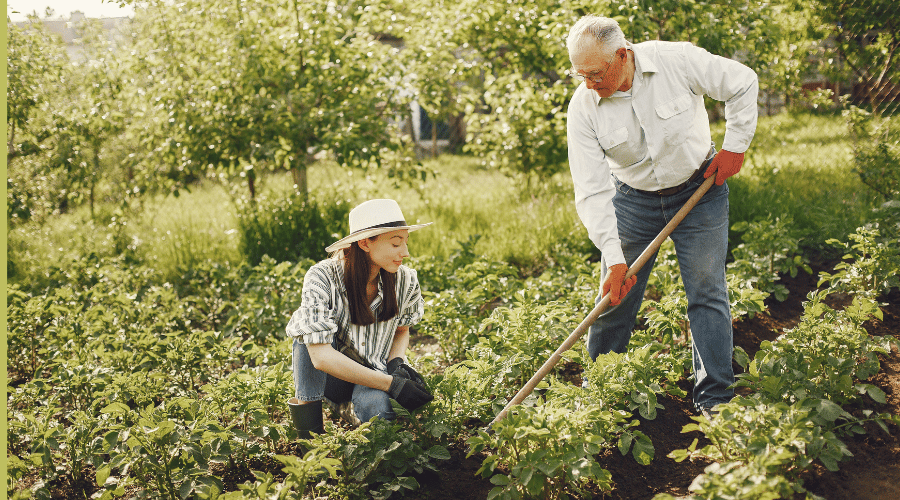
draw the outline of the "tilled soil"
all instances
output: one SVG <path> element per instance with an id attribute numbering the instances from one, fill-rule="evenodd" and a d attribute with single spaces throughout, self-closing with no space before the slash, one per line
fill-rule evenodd
<path id="1" fill-rule="evenodd" d="M 662 394 L 658 400 L 663 406 L 654 420 L 642 420 L 638 428 L 650 438 L 655 448 L 655 458 L 648 466 L 638 465 L 631 456 L 622 456 L 617 449 L 607 450 L 598 457 L 599 465 L 611 473 L 615 488 L 609 493 L 596 492 L 594 498 L 638 500 L 650 499 L 658 493 L 669 493 L 676 496 L 689 496 L 689 484 L 709 464 L 701 461 L 678 463 L 666 456 L 673 450 L 687 448 L 696 437 L 703 447 L 703 436 L 696 432 L 682 434 L 681 429 L 695 416 L 689 397 L 681 399 Z M 889 436 L 872 425 L 865 434 L 844 440 L 854 457 L 839 463 L 841 469 L 833 473 L 818 463 L 803 475 L 804 487 L 829 500 L 894 500 L 900 498 L 900 430 L 893 427 Z M 765 313 L 734 322 L 734 343 L 753 357 L 763 340 L 775 340 L 783 331 L 798 325 L 808 293 L 817 288 L 816 276 L 802 273 L 796 277 L 783 277 L 781 282 L 791 291 L 784 303 L 769 298 Z M 440 472 L 417 477 L 421 488 L 404 496 L 408 499 L 441 500 L 485 499 L 493 486 L 488 479 L 476 476 L 484 456 L 467 457 L 464 445 L 450 447 L 451 458 L 439 464 Z M 895 347 L 890 356 L 880 356 L 882 370 L 870 382 L 882 389 L 887 396 L 886 403 L 878 406 L 877 411 L 900 415 L 900 354 Z M 227 491 L 234 491 L 240 483 L 253 479 L 252 470 L 269 472 L 277 479 L 284 479 L 280 463 L 272 459 L 256 459 L 253 463 L 220 465 L 212 471 L 222 479 Z M 85 498 L 96 490 L 93 468 L 86 466 L 79 481 L 65 475 L 50 485 L 51 499 Z M 870 321 L 865 325 L 870 334 L 879 336 L 892 335 L 900 336 L 900 291 L 894 290 L 885 300 L 883 321 Z M 578 366 L 565 366 L 566 377 L 576 381 L 581 378 Z M 278 453 L 302 455 L 303 449 L 295 449 L 296 443 L 287 443 Z M 830 305 L 838 307 L 850 302 L 848 297 L 832 296 Z M 814 265 L 814 270 L 832 269 L 834 263 Z M 690 382 L 682 381 L 682 388 L 690 393 Z"/>
<path id="2" fill-rule="evenodd" d="M 689 397 L 683 399 L 662 395 L 658 401 L 664 406 L 653 421 L 642 420 L 638 428 L 650 438 L 655 448 L 655 458 L 648 466 L 639 465 L 631 456 L 622 456 L 617 449 L 608 450 L 598 457 L 598 464 L 612 474 L 615 489 L 604 494 L 598 492 L 595 498 L 622 500 L 647 500 L 660 493 L 668 493 L 677 496 L 689 496 L 688 488 L 695 477 L 702 473 L 708 462 L 677 462 L 666 456 L 673 450 L 687 448 L 696 437 L 700 439 L 699 446 L 703 446 L 703 436 L 697 432 L 681 433 L 682 428 L 695 416 Z M 900 498 L 900 430 L 892 426 L 890 436 L 872 425 L 866 434 L 844 439 L 853 457 L 839 463 L 840 470 L 833 473 L 818 463 L 803 475 L 804 487 L 828 500 L 895 500 Z M 800 272 L 797 277 L 784 276 L 781 281 L 791 292 L 784 302 L 769 298 L 765 313 L 734 322 L 734 344 L 743 348 L 752 359 L 762 341 L 775 339 L 785 330 L 795 327 L 799 322 L 808 293 L 816 289 L 819 269 L 833 269 L 833 262 L 814 265 L 814 276 Z M 468 499 L 485 499 L 493 486 L 488 480 L 474 476 L 481 463 L 475 456 L 465 460 L 465 451 L 454 450 L 454 458 L 442 467 L 439 481 L 425 483 L 420 490 L 404 497 L 433 500 Z M 890 356 L 880 356 L 882 371 L 869 381 L 887 394 L 886 404 L 878 406 L 877 411 L 900 415 L 900 354 L 895 346 Z M 887 298 L 882 309 L 884 321 L 869 321 L 865 325 L 870 334 L 878 336 L 894 335 L 900 338 L 900 291 L 894 290 Z M 840 307 L 849 302 L 849 298 L 837 295 L 829 297 L 831 307 Z M 573 367 L 567 367 L 567 377 L 576 378 L 579 374 L 568 373 Z M 684 380 L 682 388 L 690 393 L 690 384 Z M 735 364 L 736 373 L 740 373 L 741 367 Z"/>

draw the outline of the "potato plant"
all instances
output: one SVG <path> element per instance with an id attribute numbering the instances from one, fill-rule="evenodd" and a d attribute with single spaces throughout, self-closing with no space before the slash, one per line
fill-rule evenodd
<path id="1" fill-rule="evenodd" d="M 419 488 L 418 473 L 437 470 L 455 448 L 483 458 L 480 472 L 493 483 L 492 498 L 570 497 L 610 489 L 610 476 L 595 460 L 603 450 L 612 449 L 642 465 L 660 458 L 638 419 L 656 419 L 662 394 L 687 397 L 679 387 L 692 365 L 678 265 L 670 243 L 660 252 L 629 352 L 589 359 L 582 344 L 564 354 L 566 360 L 582 366 L 583 387 L 552 372 L 524 402 L 486 433 L 484 428 L 594 305 L 600 264 L 577 252 L 560 251 L 536 276 L 523 276 L 512 266 L 478 257 L 470 240 L 448 261 L 417 259 L 429 303 L 418 333 L 437 337 L 444 353 L 415 358 L 437 399 L 412 414 L 398 408 L 398 422 L 373 422 L 351 431 L 328 424 L 327 434 L 302 442 L 303 456 L 287 453 L 296 439 L 284 401 L 292 391 L 288 341 L 281 330 L 294 306 L 309 261 L 282 264 L 263 257 L 257 266 L 203 263 L 172 283 L 141 267 L 132 271 L 123 259 L 94 257 L 48 270 L 45 279 L 8 288 L 11 390 L 8 397 L 9 489 L 14 498 L 50 498 L 52 485 L 64 477 L 94 480 L 96 497 L 108 500 L 130 493 L 147 498 L 390 498 Z M 846 451 L 839 440 L 873 422 L 886 429 L 899 418 L 868 411 L 866 401 L 884 401 L 884 394 L 866 380 L 879 371 L 877 355 L 886 352 L 892 339 L 868 337 L 861 323 L 879 314 L 877 301 L 841 285 L 852 273 L 849 266 L 828 279 L 836 287 L 810 296 L 801 323 L 776 341 L 765 343 L 752 360 L 739 349 L 735 359 L 747 369 L 738 381 L 753 397 L 733 401 L 712 421 L 699 420 L 688 429 L 705 433 L 712 445 L 675 452 L 674 457 L 717 460 L 692 486 L 693 493 L 710 498 L 723 491 L 739 496 L 803 492 L 798 477 L 814 460 L 836 468 Z M 757 287 L 758 270 L 732 265 L 728 270 L 734 316 L 761 311 L 767 291 Z M 249 481 L 225 492 L 221 469 L 262 459 L 275 460 L 282 471 L 256 470 Z M 847 264 L 876 270 L 890 269 L 893 253 L 861 253 Z M 852 293 L 853 301 L 841 311 L 825 305 L 826 296 L 836 290 Z M 745 415 L 767 425 L 752 427 Z M 856 287 L 877 282 L 863 279 Z"/>

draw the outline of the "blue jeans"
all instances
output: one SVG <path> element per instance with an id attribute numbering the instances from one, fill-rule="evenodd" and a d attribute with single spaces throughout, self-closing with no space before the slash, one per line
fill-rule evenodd
<path id="1" fill-rule="evenodd" d="M 728 187 L 726 183 L 721 186 L 712 186 L 670 236 L 674 243 L 688 302 L 688 315 L 692 337 L 693 370 L 695 375 L 693 398 L 695 406 L 707 407 L 730 401 L 735 393 L 729 387 L 735 382 L 732 366 L 733 336 L 725 271 L 729 223 Z M 641 192 L 613 178 L 617 190 L 613 200 L 624 255 L 629 267 L 705 180 L 702 176 L 680 192 L 668 197 Z M 591 326 L 588 342 L 589 353 L 593 360 L 600 354 L 611 352 L 624 353 L 627 349 L 651 271 L 657 257 L 656 253 L 637 274 L 637 282 L 618 306 L 608 308 Z M 602 280 L 606 278 L 606 265 L 604 260 Z"/>
<path id="2" fill-rule="evenodd" d="M 326 399 L 335 404 L 352 401 L 355 414 L 363 423 L 376 416 L 387 420 L 394 420 L 396 415 L 391 406 L 390 397 L 385 391 L 347 382 L 327 374 L 314 368 L 306 346 L 294 338 L 292 350 L 293 373 L 295 389 L 295 396 L 302 401 L 317 401 Z"/>

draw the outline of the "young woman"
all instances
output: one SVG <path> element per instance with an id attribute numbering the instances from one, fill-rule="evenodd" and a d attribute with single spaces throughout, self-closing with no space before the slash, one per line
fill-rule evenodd
<path id="1" fill-rule="evenodd" d="M 407 225 L 399 206 L 394 200 L 378 199 L 364 202 L 349 213 L 350 235 L 325 248 L 333 256 L 312 266 L 305 275 L 300 304 L 285 329 L 294 340 L 292 353 L 295 396 L 288 401 L 294 425 L 301 437 L 308 437 L 311 432 L 322 432 L 322 399 L 326 400 L 354 425 L 378 417 L 390 420 L 395 418 L 389 399 L 393 398 L 407 409 L 416 409 L 433 399 L 423 379 L 406 361 L 405 353 L 409 344 L 409 328 L 421 319 L 424 309 L 416 272 L 401 263 L 409 255 L 407 245 L 409 233 L 431 224 Z"/>

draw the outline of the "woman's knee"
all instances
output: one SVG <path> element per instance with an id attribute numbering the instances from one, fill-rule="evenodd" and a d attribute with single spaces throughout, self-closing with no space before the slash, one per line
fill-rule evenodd
<path id="1" fill-rule="evenodd" d="M 384 391 L 368 388 L 364 388 L 368 390 L 358 390 L 354 392 L 353 401 L 355 414 L 362 422 L 366 422 L 375 417 L 381 418 L 387 420 L 392 420 L 396 419 L 396 415 L 391 405 L 390 398 Z"/>

